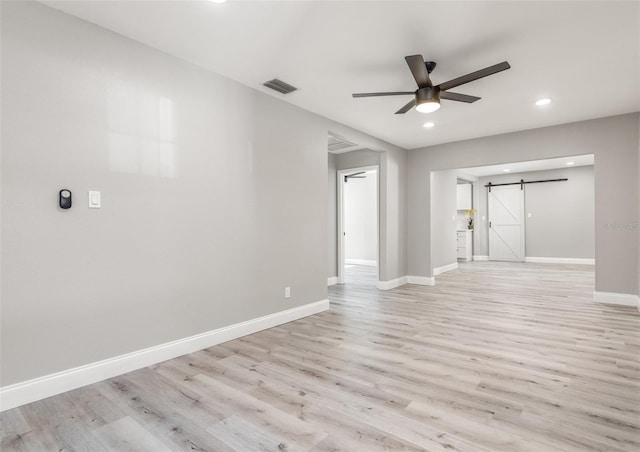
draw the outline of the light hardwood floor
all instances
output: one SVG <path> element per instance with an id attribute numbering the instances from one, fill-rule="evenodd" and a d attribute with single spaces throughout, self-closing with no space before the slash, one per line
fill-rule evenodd
<path id="1" fill-rule="evenodd" d="M 458 269 L 438 276 L 436 287 L 408 285 L 387 292 L 379 291 L 363 278 L 357 283 L 329 288 L 332 310 L 0 414 L 2 429 L 1 450 L 235 450 L 244 451 L 345 450 L 356 451 L 395 450 L 471 451 L 494 450 L 517 451 L 640 451 L 640 316 L 635 309 L 593 303 L 593 267 L 479 262 L 464 264 Z"/>
<path id="2" fill-rule="evenodd" d="M 355 285 L 372 286 L 375 288 L 377 281 L 377 268 L 372 266 L 354 265 L 346 265 L 344 279 L 346 284 L 353 288 Z"/>

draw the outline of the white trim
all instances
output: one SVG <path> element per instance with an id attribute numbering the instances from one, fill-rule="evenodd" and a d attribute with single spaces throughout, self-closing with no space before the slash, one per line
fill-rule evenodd
<path id="1" fill-rule="evenodd" d="M 489 256 L 487 255 L 474 255 L 473 257 L 473 261 L 489 261 Z"/>
<path id="2" fill-rule="evenodd" d="M 402 277 L 391 280 L 385 281 L 378 281 L 377 284 L 377 288 L 381 290 L 388 290 L 407 284 L 407 275 Z"/>
<path id="3" fill-rule="evenodd" d="M 407 284 L 411 284 L 431 286 L 435 286 L 435 280 L 433 277 L 413 276 L 404 276 L 402 277 L 387 281 L 378 281 L 377 288 L 381 290 L 388 290 Z"/>
<path id="4" fill-rule="evenodd" d="M 338 278 L 337 276 L 333 276 L 328 278 L 327 283 L 328 286 L 332 286 L 338 284 Z"/>
<path id="5" fill-rule="evenodd" d="M 319 301 L 203 333 L 96 362 L 4 387 L 0 388 L 0 410 L 4 411 L 74 389 L 91 384 L 164 361 L 283 324 L 327 310 L 331 307 L 328 299 Z"/>
<path id="6" fill-rule="evenodd" d="M 604 292 L 594 291 L 594 301 L 598 303 L 610 304 L 614 305 L 631 306 L 636 307 L 640 306 L 640 299 L 637 295 L 633 294 L 616 293 L 608 292 Z"/>
<path id="7" fill-rule="evenodd" d="M 545 263 L 568 264 L 574 264 L 595 265 L 595 259 L 581 258 L 566 258 L 544 257 L 525 257 L 525 262 L 532 263 Z"/>
<path id="8" fill-rule="evenodd" d="M 433 269 L 433 275 L 436 276 L 443 273 L 453 270 L 458 269 L 459 266 L 457 262 L 451 264 L 439 267 Z"/>
<path id="9" fill-rule="evenodd" d="M 408 283 L 411 284 L 421 285 L 434 286 L 435 284 L 435 280 L 433 277 L 413 276 L 407 276 Z"/>
<path id="10" fill-rule="evenodd" d="M 377 266 L 377 264 L 376 260 L 372 260 L 354 259 L 345 259 L 345 264 L 359 265 L 375 267 Z"/>

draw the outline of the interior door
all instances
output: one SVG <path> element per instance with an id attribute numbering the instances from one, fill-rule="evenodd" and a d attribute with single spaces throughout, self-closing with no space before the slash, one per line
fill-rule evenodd
<path id="1" fill-rule="evenodd" d="M 525 255 L 524 186 L 518 185 L 507 185 L 509 186 L 490 187 L 488 194 L 489 236 L 489 259 L 500 261 L 525 261 Z"/>

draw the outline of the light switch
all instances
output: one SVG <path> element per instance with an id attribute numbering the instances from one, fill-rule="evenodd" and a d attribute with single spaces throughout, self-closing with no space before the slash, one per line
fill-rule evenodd
<path id="1" fill-rule="evenodd" d="M 88 194 L 89 203 L 88 207 L 91 208 L 100 208 L 101 206 L 101 195 L 100 191 L 89 191 Z"/>
<path id="2" fill-rule="evenodd" d="M 528 213 L 527 217 L 530 218 L 532 217 L 532 214 L 530 213 Z"/>

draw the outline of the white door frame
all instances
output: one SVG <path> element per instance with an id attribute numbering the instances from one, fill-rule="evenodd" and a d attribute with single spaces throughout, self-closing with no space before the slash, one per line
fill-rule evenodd
<path id="1" fill-rule="evenodd" d="M 380 213 L 379 178 L 379 165 L 374 165 L 370 166 L 352 168 L 341 170 L 337 170 L 337 192 L 338 196 L 337 205 L 338 235 L 338 261 L 337 265 L 338 275 L 338 283 L 343 285 L 345 277 L 345 242 L 344 219 L 344 176 L 361 171 L 376 171 L 376 216 L 377 220 L 376 229 L 376 282 L 379 281 L 380 255 Z"/>
<path id="2" fill-rule="evenodd" d="M 515 258 L 506 258 L 502 257 L 498 258 L 492 254 L 491 240 L 496 240 L 495 231 L 492 227 L 491 195 L 489 191 L 487 191 L 487 204 L 489 225 L 488 232 L 488 248 L 489 260 L 525 262 L 526 253 L 525 244 L 525 229 L 526 225 L 525 218 L 525 207 L 524 184 L 500 186 L 493 186 L 489 187 L 489 190 L 519 190 L 519 195 L 518 199 L 520 204 L 520 218 L 518 219 L 520 223 L 520 245 L 519 254 L 522 255 Z"/>

